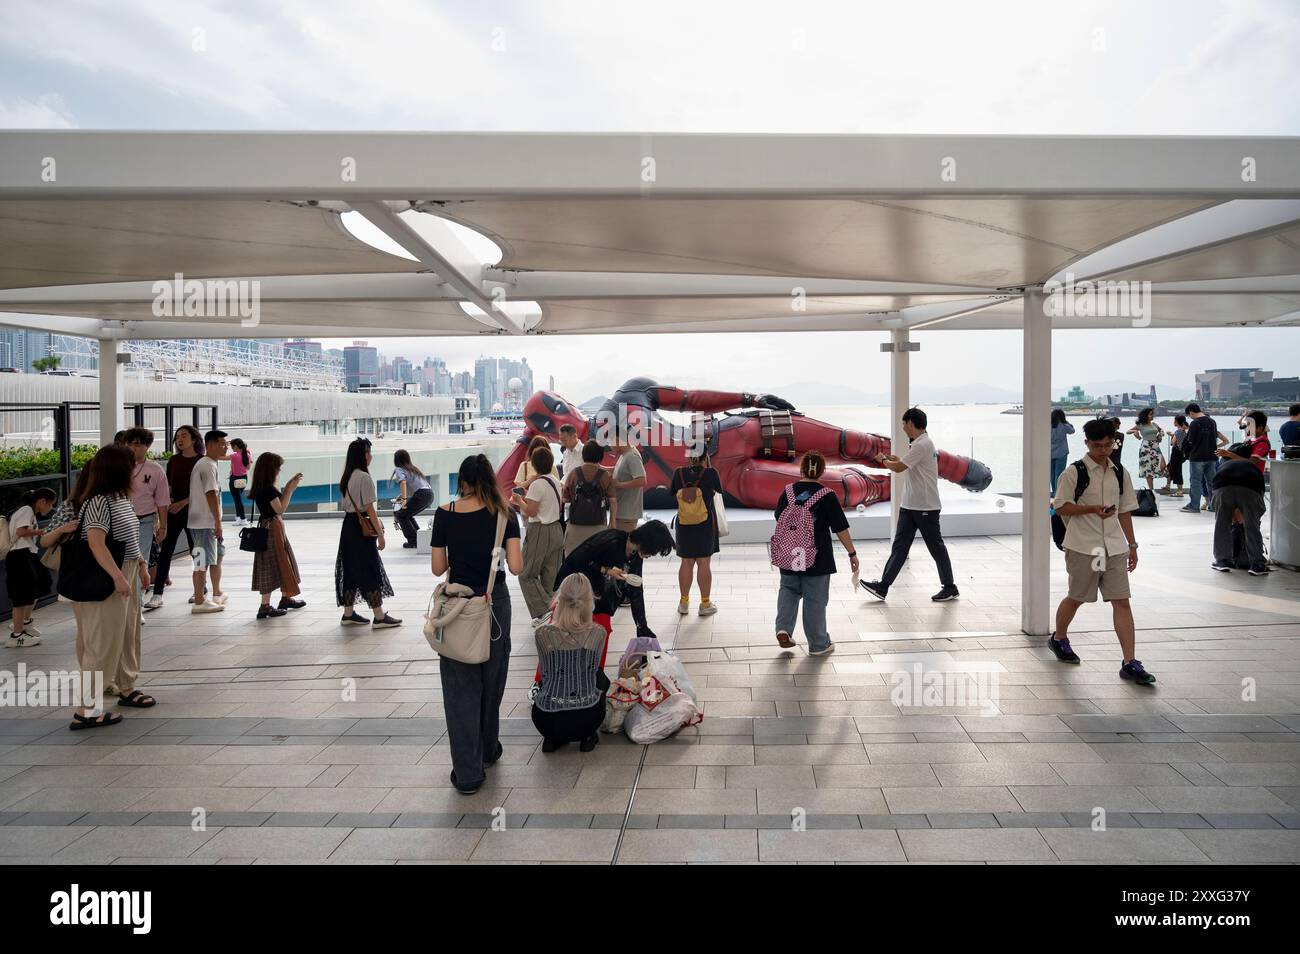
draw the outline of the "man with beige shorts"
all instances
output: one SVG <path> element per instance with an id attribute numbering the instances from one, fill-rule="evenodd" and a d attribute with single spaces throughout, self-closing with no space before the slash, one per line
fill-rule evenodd
<path id="1" fill-rule="evenodd" d="M 1061 473 L 1052 507 L 1068 523 L 1063 545 L 1069 582 L 1068 594 L 1057 607 L 1055 632 L 1049 637 L 1048 646 L 1060 661 L 1077 664 L 1081 661 L 1069 645 L 1068 628 L 1082 603 L 1095 602 L 1098 596 L 1112 605 L 1114 627 L 1124 656 L 1119 677 L 1142 686 L 1155 683 L 1155 675 L 1148 673 L 1135 657 L 1135 625 L 1130 602 L 1129 574 L 1137 567 L 1138 557 L 1131 513 L 1138 508 L 1131 475 L 1121 466 L 1112 464 L 1110 457 L 1115 438 L 1114 424 L 1106 420 L 1093 420 L 1083 426 L 1087 454 Z"/>

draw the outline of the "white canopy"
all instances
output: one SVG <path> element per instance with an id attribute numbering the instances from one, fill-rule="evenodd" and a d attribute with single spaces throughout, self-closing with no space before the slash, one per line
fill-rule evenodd
<path id="1" fill-rule="evenodd" d="M 894 409 L 907 406 L 910 332 L 919 329 L 1023 328 L 1024 387 L 1023 627 L 1036 635 L 1048 630 L 1047 425 L 1052 328 L 1260 326 L 1300 323 L 1300 138 L 1230 138 L 301 133 L 186 133 L 0 131 L 0 322 L 99 338 L 103 368 L 126 338 L 628 333 L 889 330 Z M 187 279 L 256 280 L 261 305 L 256 326 L 228 317 L 159 313 L 154 282 Z M 1152 284 L 1148 310 L 1140 318 L 1086 308 L 1060 313 L 1044 284 L 1097 277 Z M 342 222 L 345 211 L 358 212 L 387 245 L 355 237 Z M 100 374 L 102 408 L 121 407 L 121 375 Z M 454 222 L 497 243 L 500 259 L 485 255 Z M 111 414 L 100 415 L 108 436 L 116 427 Z"/>

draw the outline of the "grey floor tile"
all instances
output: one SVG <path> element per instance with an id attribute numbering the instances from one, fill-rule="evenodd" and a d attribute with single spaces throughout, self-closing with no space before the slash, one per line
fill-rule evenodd
<path id="1" fill-rule="evenodd" d="M 590 814 L 551 813 L 534 813 L 529 815 L 524 825 L 525 828 L 585 829 L 590 828 L 594 816 Z"/>
<path id="2" fill-rule="evenodd" d="M 658 829 L 723 829 L 725 825 L 725 816 L 720 814 L 714 815 L 684 815 L 660 814 L 658 824 Z"/>
<path id="3" fill-rule="evenodd" d="M 1215 829 L 1268 829 L 1285 827 L 1270 815 L 1262 814 L 1234 813 L 1203 813 L 1201 817 Z"/>
<path id="4" fill-rule="evenodd" d="M 1135 812 L 1132 816 L 1142 828 L 1154 828 L 1201 829 L 1213 827 L 1197 813 L 1143 813 Z"/>
<path id="5" fill-rule="evenodd" d="M 456 828 L 464 816 L 463 813 L 400 813 L 391 827 L 398 828 Z"/>
<path id="6" fill-rule="evenodd" d="M 401 816 L 397 813 L 376 813 L 342 812 L 333 816 L 327 824 L 327 827 L 372 828 L 385 828 L 392 827 Z"/>
<path id="7" fill-rule="evenodd" d="M 995 816 L 999 824 L 1005 828 L 1058 828 L 1071 827 L 1064 814 L 1052 812 L 1019 813 L 1015 812 L 997 812 Z"/>
<path id="8" fill-rule="evenodd" d="M 329 825 L 334 816 L 332 812 L 299 812 L 286 811 L 271 813 L 265 824 L 269 827 L 321 827 Z"/>
<path id="9" fill-rule="evenodd" d="M 858 815 L 859 821 L 863 829 L 922 829 L 930 827 L 929 819 L 924 814 L 883 814 L 879 815 Z"/>
<path id="10" fill-rule="evenodd" d="M 996 815 L 989 813 L 975 813 L 926 813 L 930 828 L 937 829 L 1000 828 Z"/>

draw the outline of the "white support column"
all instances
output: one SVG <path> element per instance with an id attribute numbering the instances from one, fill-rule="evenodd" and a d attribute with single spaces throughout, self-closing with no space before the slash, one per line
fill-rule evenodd
<path id="1" fill-rule="evenodd" d="M 1043 636 L 1051 632 L 1050 579 L 1050 442 L 1048 438 L 1051 409 L 1051 320 L 1044 310 L 1045 297 L 1040 286 L 1026 289 L 1023 299 L 1023 439 L 1021 628 L 1028 635 Z"/>
<path id="2" fill-rule="evenodd" d="M 910 340 L 910 331 L 906 328 L 896 328 L 891 332 L 890 413 L 891 453 L 902 457 L 906 450 L 908 439 L 902 427 L 901 416 L 910 406 L 910 350 L 913 346 Z M 897 529 L 900 506 L 900 475 L 893 473 L 891 477 L 891 510 L 890 533 L 891 540 Z"/>
<path id="3" fill-rule="evenodd" d="M 98 372 L 99 376 L 100 434 L 99 443 L 101 447 L 111 444 L 117 432 L 122 429 L 124 395 L 123 366 L 119 363 L 120 343 L 116 338 L 99 338 Z"/>

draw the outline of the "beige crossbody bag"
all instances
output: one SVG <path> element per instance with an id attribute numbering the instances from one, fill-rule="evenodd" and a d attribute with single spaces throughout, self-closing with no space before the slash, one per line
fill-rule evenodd
<path id="1" fill-rule="evenodd" d="M 492 594 L 502 550 L 507 514 L 503 511 L 498 515 L 490 570 L 485 593 L 482 597 L 475 596 L 471 588 L 462 584 L 439 583 L 431 595 L 422 631 L 431 648 L 441 656 L 469 664 L 481 664 L 489 659 L 491 650 Z"/>

